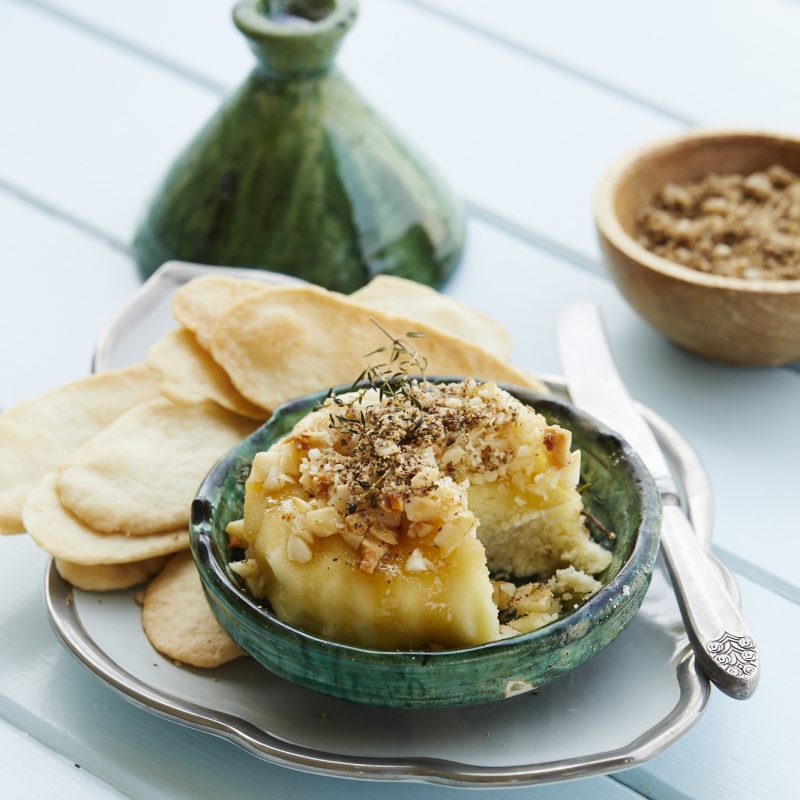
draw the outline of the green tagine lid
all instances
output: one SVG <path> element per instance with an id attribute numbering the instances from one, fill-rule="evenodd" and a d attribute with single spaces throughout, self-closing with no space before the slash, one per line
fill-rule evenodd
<path id="1" fill-rule="evenodd" d="M 334 290 L 351 292 L 383 272 L 437 286 L 453 271 L 464 245 L 463 210 L 433 170 L 370 108 L 332 63 L 342 39 L 357 17 L 357 0 L 241 0 L 234 9 L 234 22 L 247 38 L 259 62 L 244 83 L 223 105 L 177 159 L 159 188 L 134 240 L 134 253 L 145 278 L 164 262 L 173 259 L 209 264 L 262 268 L 297 276 Z"/>

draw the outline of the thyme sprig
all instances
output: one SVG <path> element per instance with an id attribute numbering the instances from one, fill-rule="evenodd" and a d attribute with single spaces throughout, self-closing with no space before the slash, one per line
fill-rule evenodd
<path id="1" fill-rule="evenodd" d="M 581 513 L 586 519 L 588 524 L 600 530 L 601 533 L 609 540 L 616 540 L 616 534 L 611 530 L 586 508 L 584 507 Z"/>
<path id="2" fill-rule="evenodd" d="M 363 410 L 353 413 L 353 407 L 362 400 L 367 390 L 377 390 L 381 402 L 386 398 L 396 400 L 401 398 L 410 401 L 420 412 L 424 409 L 414 392 L 412 375 L 419 375 L 424 382 L 428 363 L 427 358 L 416 350 L 409 340 L 424 337 L 425 333 L 414 331 L 405 332 L 405 338 L 394 336 L 372 317 L 369 321 L 389 340 L 389 344 L 379 347 L 364 355 L 366 359 L 383 353 L 385 361 L 367 366 L 350 385 L 351 392 L 363 383 L 356 396 L 347 402 L 336 396 L 332 387 L 328 392 L 320 407 L 330 401 L 334 407 L 329 412 L 329 427 L 341 436 L 348 435 L 355 440 L 354 444 L 357 448 L 365 435 L 369 436 L 369 422 Z M 380 489 L 392 472 L 392 467 L 388 466 L 373 482 L 357 481 L 363 494 L 348 507 L 348 513 L 354 513 L 363 501 L 375 508 L 379 498 Z M 424 417 L 420 415 L 406 436 L 411 436 L 421 427 Z M 343 437 L 342 445 L 347 441 Z"/>
<path id="3" fill-rule="evenodd" d="M 375 320 L 371 318 L 370 322 L 390 340 L 390 345 L 379 347 L 364 355 L 364 358 L 386 353 L 388 357 L 384 362 L 367 366 L 353 381 L 350 388 L 354 391 L 361 382 L 367 382 L 367 387 L 360 389 L 356 399 L 346 403 L 336 396 L 331 388 L 324 399 L 323 404 L 330 399 L 338 408 L 351 408 L 357 400 L 361 400 L 368 389 L 377 390 L 381 401 L 386 397 L 394 399 L 402 396 L 411 401 L 420 411 L 423 407 L 412 390 L 412 371 L 418 372 L 424 381 L 428 360 L 409 343 L 408 339 L 425 337 L 424 333 L 413 331 L 406 332 L 407 339 L 394 336 Z M 352 416 L 346 412 L 342 413 L 329 413 L 329 427 L 340 433 L 358 437 L 365 432 L 367 422 L 364 412 L 360 411 L 358 416 Z"/>
<path id="4" fill-rule="evenodd" d="M 419 402 L 409 391 L 411 381 L 410 372 L 416 369 L 424 380 L 428 362 L 427 358 L 421 354 L 405 339 L 394 336 L 375 320 L 371 318 L 370 322 L 391 341 L 391 349 L 387 346 L 377 348 L 363 357 L 368 358 L 378 354 L 388 353 L 388 361 L 366 367 L 353 382 L 351 388 L 355 388 L 361 381 L 366 381 L 370 388 L 378 390 L 381 401 L 385 396 L 396 397 L 403 394 L 419 406 Z M 425 337 L 424 333 L 409 330 L 405 335 L 408 339 Z"/>
<path id="5" fill-rule="evenodd" d="M 355 513 L 358 509 L 361 501 L 368 503 L 373 509 L 377 506 L 380 488 L 392 471 L 390 466 L 382 472 L 375 481 L 371 483 L 366 481 L 358 481 L 358 485 L 363 491 L 363 495 L 357 500 L 351 501 L 348 507 L 348 513 Z"/>

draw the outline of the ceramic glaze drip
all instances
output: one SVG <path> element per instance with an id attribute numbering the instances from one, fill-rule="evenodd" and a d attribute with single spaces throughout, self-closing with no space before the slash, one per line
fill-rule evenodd
<path id="1" fill-rule="evenodd" d="M 255 0 L 242 0 L 234 9 L 234 19 L 257 57 L 258 65 L 241 87 L 226 101 L 175 162 L 157 192 L 134 240 L 134 252 L 144 278 L 171 259 L 207 264 L 268 269 L 303 278 L 333 290 L 351 292 L 383 272 L 438 286 L 454 269 L 464 246 L 463 210 L 433 170 L 372 110 L 331 62 L 344 36 L 356 18 L 357 0 L 313 0 L 264 4 Z"/>

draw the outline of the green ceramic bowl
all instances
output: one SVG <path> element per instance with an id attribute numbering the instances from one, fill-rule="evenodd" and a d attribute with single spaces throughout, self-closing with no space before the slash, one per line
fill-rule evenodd
<path id="1" fill-rule="evenodd" d="M 210 605 L 223 628 L 247 652 L 269 670 L 293 682 L 328 695 L 362 703 L 405 708 L 454 707 L 497 700 L 539 687 L 579 666 L 613 640 L 628 625 L 643 601 L 657 554 L 661 513 L 659 495 L 643 463 L 620 437 L 571 405 L 515 387 L 502 387 L 553 422 L 572 430 L 574 445 L 582 450 L 582 480 L 591 486 L 584 497 L 587 509 L 617 536 L 611 543 L 598 531 L 598 541 L 605 541 L 614 554 L 611 564 L 599 578 L 605 586 L 576 611 L 534 632 L 474 647 L 437 651 L 391 651 L 367 649 L 330 641 L 283 623 L 267 608 L 249 596 L 229 567 L 229 546 L 225 525 L 243 515 L 244 485 L 255 453 L 265 450 L 286 433 L 324 397 L 324 392 L 294 400 L 280 407 L 266 424 L 222 458 L 206 477 L 193 504 L 190 532 L 192 549 Z"/>

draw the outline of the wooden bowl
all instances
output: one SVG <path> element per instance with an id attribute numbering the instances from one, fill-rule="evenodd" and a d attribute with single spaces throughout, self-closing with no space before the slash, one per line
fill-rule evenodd
<path id="1" fill-rule="evenodd" d="M 700 272 L 655 255 L 634 240 L 637 211 L 652 202 L 666 183 L 698 179 L 711 172 L 748 174 L 776 163 L 800 174 L 800 138 L 775 134 L 740 131 L 694 131 L 677 137 L 652 143 L 616 162 L 601 179 L 596 196 L 595 221 L 607 269 L 623 296 L 650 323 L 676 343 L 702 356 L 739 365 L 780 365 L 800 359 L 800 280 L 765 281 L 725 277 Z"/>

